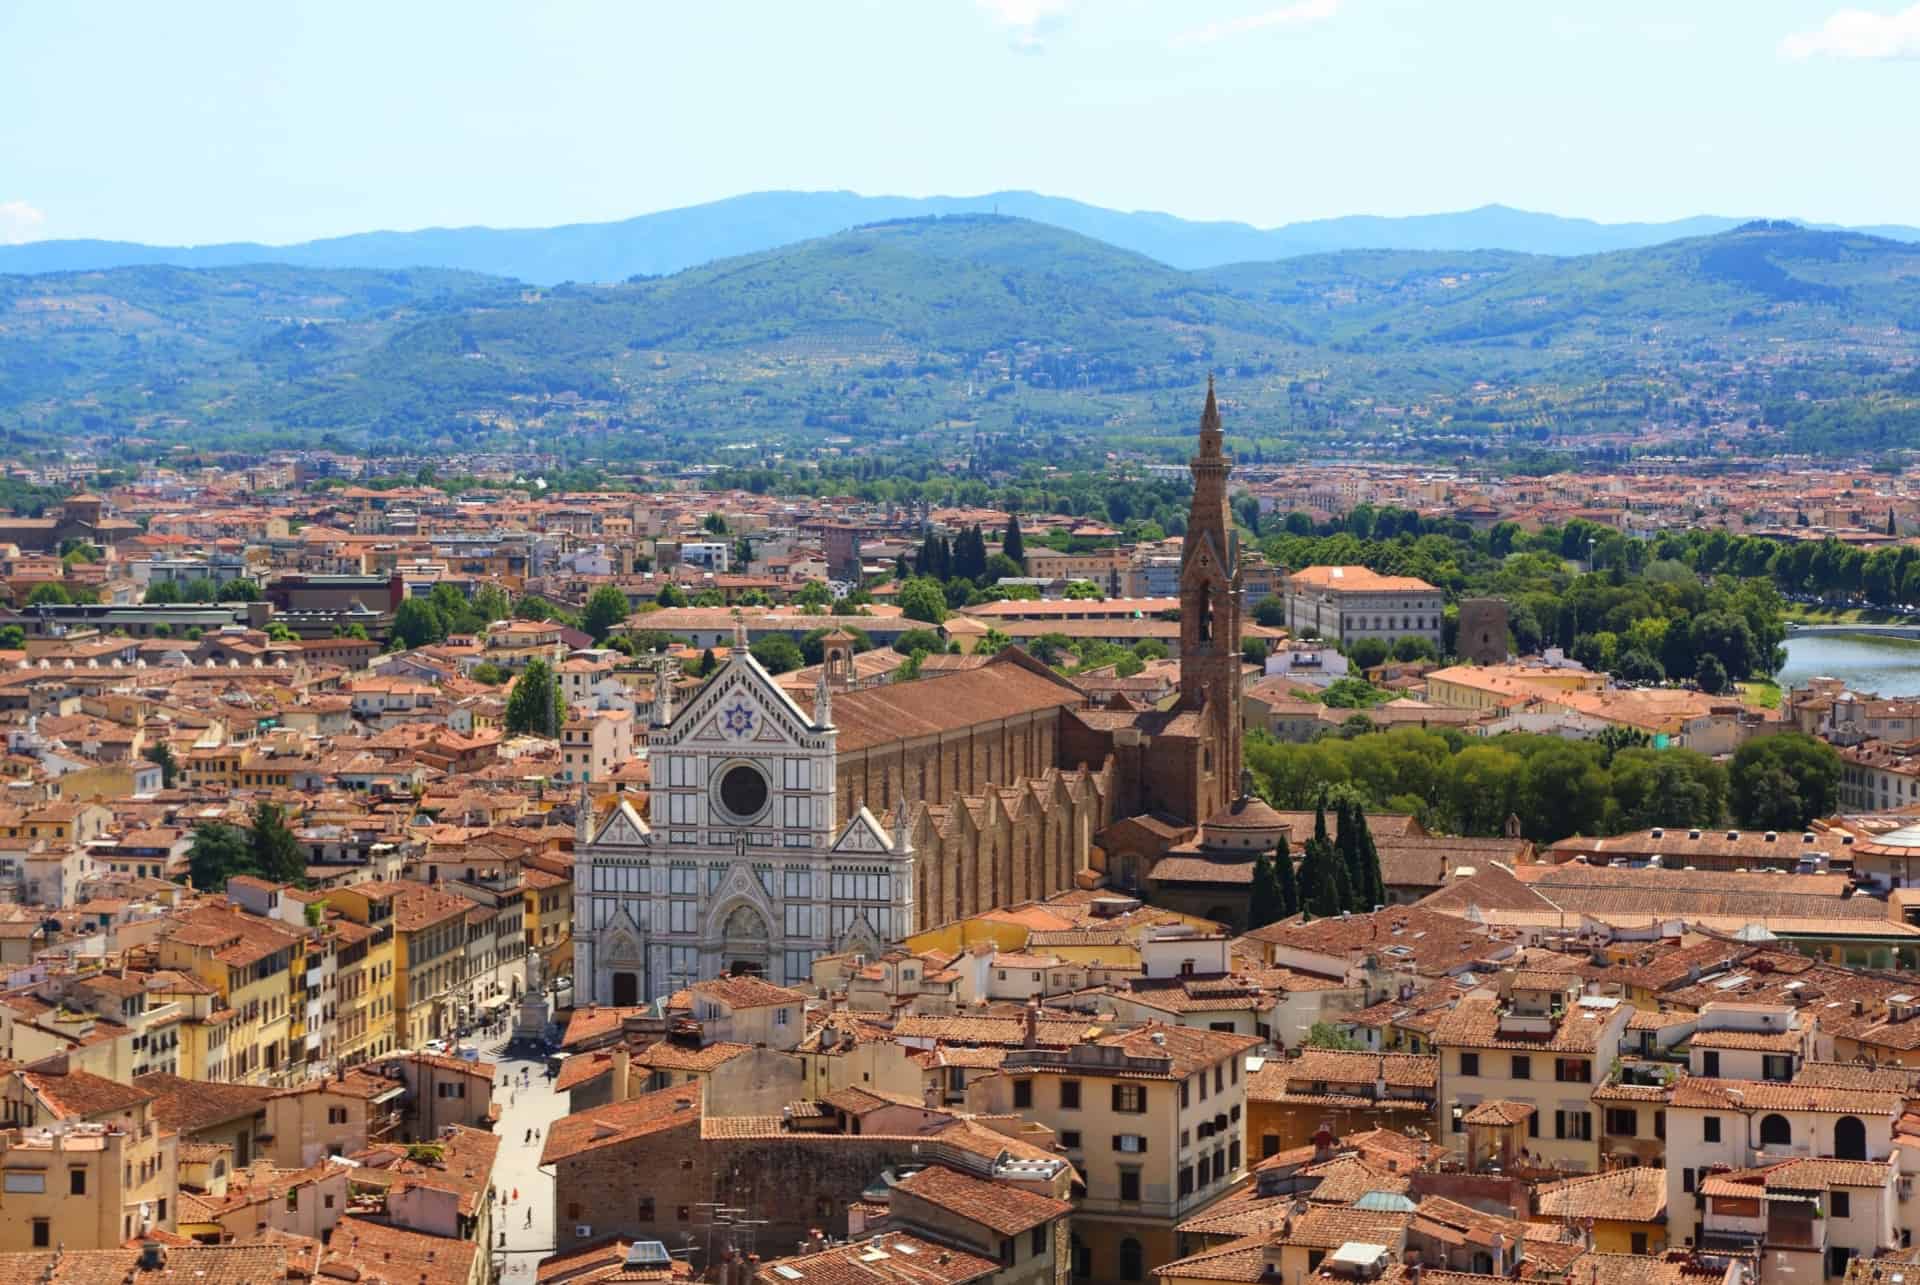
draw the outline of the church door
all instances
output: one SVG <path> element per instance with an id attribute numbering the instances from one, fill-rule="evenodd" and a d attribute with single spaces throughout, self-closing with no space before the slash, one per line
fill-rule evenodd
<path id="1" fill-rule="evenodd" d="M 638 974 L 626 971 L 617 971 L 612 974 L 612 1005 L 617 1006 L 630 1007 L 639 1004 Z"/>
<path id="2" fill-rule="evenodd" d="M 764 918 L 750 905 L 740 905 L 730 912 L 722 926 L 723 956 L 728 962 L 729 970 L 735 973 L 765 974 L 768 965 L 770 949 L 770 933 Z"/>

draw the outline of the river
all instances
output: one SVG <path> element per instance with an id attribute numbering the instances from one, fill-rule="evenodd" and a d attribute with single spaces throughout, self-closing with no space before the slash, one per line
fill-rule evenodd
<path id="1" fill-rule="evenodd" d="M 1777 679 L 1783 689 L 1803 685 L 1811 677 L 1824 676 L 1842 679 L 1850 689 L 1890 696 L 1920 695 L 1920 641 L 1865 635 L 1826 634 L 1790 636 L 1786 642 L 1787 660 Z"/>

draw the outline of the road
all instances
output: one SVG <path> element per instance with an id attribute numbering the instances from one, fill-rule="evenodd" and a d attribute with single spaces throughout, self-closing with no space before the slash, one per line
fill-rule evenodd
<path id="1" fill-rule="evenodd" d="M 543 1059 L 504 1059 L 496 1048 L 484 1049 L 483 1056 L 496 1060 L 494 1099 L 503 1112 L 497 1130 L 501 1142 L 493 1177 L 494 1188 L 508 1201 L 495 1207 L 493 1245 L 489 1247 L 500 1267 L 499 1280 L 510 1284 L 535 1280 L 537 1264 L 555 1250 L 554 1194 L 552 1178 L 537 1166 L 547 1130 L 553 1121 L 566 1113 L 566 1096 L 552 1093 Z M 540 1137 L 527 1141 L 528 1131 L 538 1129 Z M 508 1077 L 511 1087 L 502 1087 L 502 1077 Z"/>

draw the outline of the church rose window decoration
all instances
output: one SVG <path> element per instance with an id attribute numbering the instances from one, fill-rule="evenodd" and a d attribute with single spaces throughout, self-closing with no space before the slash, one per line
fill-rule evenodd
<path id="1" fill-rule="evenodd" d="M 736 817 L 751 818 L 759 815 L 767 805 L 770 792 L 765 778 L 758 770 L 741 763 L 731 768 L 722 776 L 720 784 L 720 800 L 726 811 Z"/>
<path id="2" fill-rule="evenodd" d="M 744 738 L 752 733 L 755 720 L 755 711 L 742 700 L 722 711 L 723 728 L 731 737 Z"/>

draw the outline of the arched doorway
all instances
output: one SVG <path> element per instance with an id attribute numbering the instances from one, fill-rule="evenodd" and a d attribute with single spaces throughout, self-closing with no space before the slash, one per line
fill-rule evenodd
<path id="1" fill-rule="evenodd" d="M 733 973 L 762 975 L 767 971 L 769 952 L 769 931 L 766 921 L 753 906 L 742 904 L 733 909 L 722 924 L 723 958 L 726 970 Z"/>
<path id="2" fill-rule="evenodd" d="M 1846 1116 L 1836 1121 L 1834 1133 L 1834 1156 L 1839 1159 L 1850 1160 L 1867 1160 L 1866 1133 L 1863 1122 L 1856 1117 Z"/>
<path id="3" fill-rule="evenodd" d="M 1780 1114 L 1770 1114 L 1761 1119 L 1759 1140 L 1762 1146 L 1791 1146 L 1792 1139 L 1790 1123 Z"/>
<path id="4" fill-rule="evenodd" d="M 1119 1257 L 1120 1279 L 1124 1281 L 1137 1281 L 1143 1279 L 1143 1250 L 1140 1242 L 1132 1238 L 1125 1238 L 1119 1244 Z"/>

